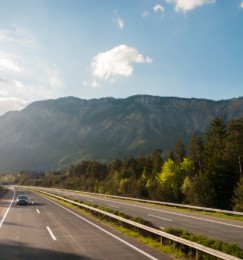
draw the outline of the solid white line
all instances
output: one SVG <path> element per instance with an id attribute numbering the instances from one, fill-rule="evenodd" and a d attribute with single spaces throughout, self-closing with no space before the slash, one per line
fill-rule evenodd
<path id="1" fill-rule="evenodd" d="M 1 228 L 6 217 L 11 207 L 15 197 L 15 190 L 13 190 L 14 192 L 14 194 L 10 204 L 2 219 L 0 223 L 0 228 Z"/>
<path id="2" fill-rule="evenodd" d="M 155 218 L 158 218 L 163 220 L 170 221 L 172 222 L 173 220 L 161 217 L 154 215 L 149 214 L 147 215 Z"/>
<path id="3" fill-rule="evenodd" d="M 116 208 L 120 208 L 119 207 L 111 204 L 109 205 L 108 206 Z"/>
<path id="4" fill-rule="evenodd" d="M 53 233 L 49 227 L 48 225 L 47 227 L 46 227 L 49 233 L 53 240 L 57 240 Z"/>
<path id="5" fill-rule="evenodd" d="M 55 202 L 49 199 L 44 197 L 46 199 L 60 207 L 72 214 L 86 222 L 96 228 L 102 231 L 107 234 L 116 239 L 122 243 L 135 250 L 138 252 L 139 252 L 144 255 L 150 259 L 154 260 L 158 260 L 158 259 L 149 254 L 142 250 L 136 247 L 124 240 L 120 238 L 108 231 L 95 224 L 88 220 L 83 217 L 82 217 L 74 212 Z"/>
<path id="6" fill-rule="evenodd" d="M 40 212 L 37 208 L 36 210 L 39 215 L 40 213 Z"/>

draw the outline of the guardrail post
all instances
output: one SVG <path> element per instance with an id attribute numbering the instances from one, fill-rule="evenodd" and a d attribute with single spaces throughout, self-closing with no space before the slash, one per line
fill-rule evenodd
<path id="1" fill-rule="evenodd" d="M 201 251 L 197 250 L 196 251 L 196 260 L 199 260 L 201 256 Z"/>
<path id="2" fill-rule="evenodd" d="M 171 241 L 167 238 L 162 236 L 160 238 L 160 243 L 163 245 L 168 245 L 170 242 Z"/>
<path id="3" fill-rule="evenodd" d="M 164 245 L 164 241 L 162 240 L 164 240 L 162 236 L 160 238 L 160 242 L 163 246 Z"/>

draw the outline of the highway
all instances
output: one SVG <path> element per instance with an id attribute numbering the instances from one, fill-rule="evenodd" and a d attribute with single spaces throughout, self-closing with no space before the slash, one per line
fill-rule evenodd
<path id="1" fill-rule="evenodd" d="M 132 239 L 100 223 L 92 218 L 79 214 L 74 211 L 67 208 L 38 194 L 28 190 L 17 189 L 16 191 L 10 191 L 5 197 L 0 200 L 0 253 L 1 251 L 0 259 L 8 260 L 17 259 L 43 259 L 49 259 L 53 260 L 58 259 L 85 259 L 89 260 L 104 259 L 154 259 L 171 259 L 171 258 Z M 16 196 L 25 193 L 30 197 L 29 205 L 25 206 L 16 206 Z"/>
<path id="2" fill-rule="evenodd" d="M 79 200 L 88 202 L 110 208 L 114 210 L 118 210 L 132 216 L 137 216 L 149 221 L 163 228 L 168 227 L 183 228 L 195 234 L 202 234 L 212 238 L 218 239 L 226 242 L 238 244 L 243 250 L 243 221 L 232 220 L 208 216 L 197 213 L 190 213 L 182 210 L 144 203 L 117 199 L 90 194 L 64 190 L 48 189 L 58 195 L 61 195 Z"/>

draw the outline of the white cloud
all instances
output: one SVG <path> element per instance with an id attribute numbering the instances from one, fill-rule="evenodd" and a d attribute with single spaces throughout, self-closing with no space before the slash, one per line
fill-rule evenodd
<path id="1" fill-rule="evenodd" d="M 162 5 L 158 4 L 153 7 L 154 12 L 158 13 L 161 12 L 159 13 L 164 13 L 164 7 Z"/>
<path id="2" fill-rule="evenodd" d="M 0 28 L 0 103 L 0 115 L 9 110 L 18 110 L 18 108 L 22 108 L 25 100 L 26 104 L 41 99 L 55 98 L 59 96 L 60 87 L 61 89 L 64 84 L 61 73 L 61 69 L 55 64 L 48 62 L 46 57 L 42 54 L 44 49 L 38 48 L 40 44 L 35 39 L 31 32 L 24 27 L 18 25 L 14 25 L 10 29 Z"/>
<path id="3" fill-rule="evenodd" d="M 15 111 L 22 110 L 27 104 L 24 100 L 13 97 L 10 97 L 6 98 L 0 98 L 0 115 L 2 115 L 9 111 Z"/>
<path id="4" fill-rule="evenodd" d="M 8 91 L 4 89 L 0 89 L 0 96 L 5 97 L 9 95 L 9 92 Z"/>
<path id="5" fill-rule="evenodd" d="M 51 91 L 56 92 L 60 90 L 64 86 L 63 75 L 62 75 L 60 67 L 55 64 L 51 63 L 47 62 L 49 61 L 44 60 L 37 56 L 32 61 L 28 60 L 28 73 L 26 73 L 25 78 L 25 82 L 29 82 L 27 85 L 38 86 L 42 86 L 44 92 L 45 91 Z M 29 80 L 27 79 L 31 79 L 31 81 Z M 42 98 L 41 95 L 40 98 Z M 26 87 L 26 83 L 25 86 Z"/>
<path id="6" fill-rule="evenodd" d="M 243 8 L 243 0 L 240 4 L 240 8 Z"/>
<path id="7" fill-rule="evenodd" d="M 92 87 L 93 88 L 98 88 L 102 86 L 96 79 L 91 79 L 93 80 L 89 81 L 84 80 L 83 82 L 83 86 L 87 87 L 88 86 Z"/>
<path id="8" fill-rule="evenodd" d="M 8 83 L 7 80 L 3 79 L 0 78 L 0 97 L 7 97 L 9 95 L 9 91 L 7 90 L 5 86 L 7 86 Z"/>
<path id="9" fill-rule="evenodd" d="M 118 11 L 116 10 L 113 11 L 113 18 L 114 16 L 113 21 L 120 29 L 123 29 L 125 25 L 125 23 L 124 19 L 123 19 L 118 15 Z"/>
<path id="10" fill-rule="evenodd" d="M 13 81 L 14 86 L 18 89 L 23 89 L 24 87 L 24 86 L 20 81 L 14 80 Z"/>
<path id="11" fill-rule="evenodd" d="M 87 81 L 85 80 L 84 79 L 83 84 L 84 86 L 88 86 L 89 85 Z"/>
<path id="12" fill-rule="evenodd" d="M 93 79 L 91 83 L 91 87 L 93 88 L 97 88 L 101 87 L 101 84 L 94 79 Z"/>
<path id="13" fill-rule="evenodd" d="M 122 18 L 118 17 L 115 19 L 116 24 L 120 27 L 119 28 L 123 29 L 125 24 L 124 20 Z"/>
<path id="14" fill-rule="evenodd" d="M 151 58 L 148 56 L 146 56 L 146 63 L 152 63 L 153 62 L 152 58 Z"/>
<path id="15" fill-rule="evenodd" d="M 60 69 L 55 65 L 49 66 L 51 65 L 46 65 L 44 69 L 46 71 L 48 80 L 50 85 L 54 88 L 61 88 L 63 86 L 63 82 L 60 75 Z"/>
<path id="16" fill-rule="evenodd" d="M 11 41 L 12 38 L 8 35 L 8 31 L 4 30 L 5 29 L 0 29 L 0 42 L 7 42 Z"/>
<path id="17" fill-rule="evenodd" d="M 21 69 L 20 66 L 17 64 L 18 63 L 10 59 L 5 58 L 1 58 L 0 56 L 0 71 L 6 70 L 8 71 L 17 72 L 21 72 Z"/>
<path id="18" fill-rule="evenodd" d="M 19 96 L 23 95 L 22 96 L 26 94 L 24 90 L 24 86 L 23 83 L 17 80 L 12 80 L 1 78 L 0 79 L 0 98 L 5 97 L 5 98 L 9 97 L 13 97 L 16 93 Z"/>
<path id="19" fill-rule="evenodd" d="M 148 57 L 145 57 L 141 54 L 134 48 L 130 47 L 126 45 L 119 45 L 112 49 L 98 54 L 93 58 L 91 63 L 92 75 L 101 79 L 108 80 L 112 80 L 112 77 L 117 76 L 128 76 L 132 75 L 133 71 L 132 63 L 151 63 L 152 59 Z"/>
<path id="20" fill-rule="evenodd" d="M 166 0 L 167 3 L 170 3 L 175 4 L 175 10 L 179 12 L 180 11 L 187 12 L 192 10 L 198 7 L 202 6 L 206 4 L 212 4 L 216 3 L 216 0 Z"/>
<path id="21" fill-rule="evenodd" d="M 149 12 L 148 11 L 144 11 L 142 14 L 143 19 L 144 18 L 148 16 L 149 14 Z"/>
<path id="22" fill-rule="evenodd" d="M 11 44 L 9 43 L 21 45 L 27 47 L 34 47 L 38 46 L 37 42 L 32 33 L 26 28 L 22 26 L 18 25 L 14 24 L 16 25 L 13 25 L 11 30 L 0 28 L 0 42 L 5 42 L 9 44 Z"/>

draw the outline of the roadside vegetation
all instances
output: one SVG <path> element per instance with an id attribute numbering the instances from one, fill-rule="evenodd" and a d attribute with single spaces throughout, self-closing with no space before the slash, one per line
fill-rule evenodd
<path id="1" fill-rule="evenodd" d="M 8 191 L 8 189 L 1 185 L 0 186 L 0 198 L 2 198 Z"/>
<path id="2" fill-rule="evenodd" d="M 138 158 L 130 157 L 115 160 L 109 163 L 105 163 L 97 161 L 81 161 L 64 170 L 40 172 L 30 172 L 26 171 L 13 175 L 2 175 L 0 181 L 11 181 L 16 184 L 63 188 L 107 194 L 162 201 L 169 202 L 180 203 L 215 208 L 239 211 L 243 211 L 243 122 L 243 118 L 226 123 L 219 117 L 213 119 L 208 130 L 204 136 L 195 134 L 191 139 L 187 147 L 180 138 L 175 142 L 175 146 L 171 151 L 169 155 L 164 158 L 162 149 L 156 149 L 151 155 L 145 156 L 139 156 Z"/>
<path id="3" fill-rule="evenodd" d="M 197 211 L 197 213 L 204 215 L 206 215 L 220 218 L 224 219 L 235 220 L 239 221 L 243 221 L 243 216 L 237 215 L 233 215 L 221 213 L 213 212 L 209 212 Z"/>
<path id="4" fill-rule="evenodd" d="M 243 251 L 237 244 L 227 243 L 224 242 L 219 240 L 212 239 L 208 237 L 203 235 L 195 234 L 189 232 L 183 229 L 179 228 L 168 228 L 164 230 L 164 231 L 182 238 L 192 241 L 197 243 L 211 248 L 225 253 L 230 255 L 235 256 L 241 259 L 243 259 Z"/>

